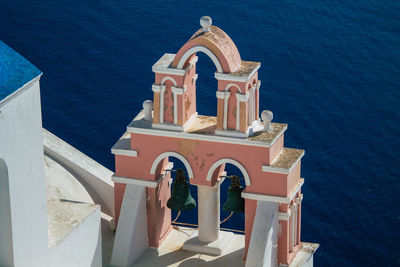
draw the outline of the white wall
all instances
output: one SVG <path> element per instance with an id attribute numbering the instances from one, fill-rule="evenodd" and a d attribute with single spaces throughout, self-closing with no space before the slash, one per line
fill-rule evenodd
<path id="1" fill-rule="evenodd" d="M 114 184 L 111 179 L 113 172 L 98 163 L 56 136 L 45 129 L 43 129 L 43 142 L 45 154 L 50 158 L 58 163 L 76 177 L 88 192 L 95 203 L 101 205 L 101 211 L 106 214 L 113 217 L 115 216 L 114 209 Z"/>
<path id="2" fill-rule="evenodd" d="M 7 166 L 4 160 L 0 158 L 0 230 L 0 266 L 13 266 L 13 257 L 11 227 L 11 218 L 10 203 L 9 190 L 8 171 Z"/>
<path id="3" fill-rule="evenodd" d="M 61 267 L 98 267 L 102 266 L 102 250 L 100 208 L 98 205 L 97 208 L 76 227 L 56 246 L 49 250 L 49 257 L 43 261 L 42 266 Z"/>
<path id="4" fill-rule="evenodd" d="M 10 97 L 5 101 L 0 102 L 0 157 L 7 163 L 12 226 L 13 254 L 15 266 L 42 266 L 42 262 L 48 251 L 48 244 L 47 235 L 48 231 L 46 205 L 45 178 L 43 159 L 42 127 L 39 82 L 39 77 L 13 93 L 14 97 Z"/>

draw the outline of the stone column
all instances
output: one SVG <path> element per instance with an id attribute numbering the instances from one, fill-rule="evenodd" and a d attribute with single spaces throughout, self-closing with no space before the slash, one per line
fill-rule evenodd
<path id="1" fill-rule="evenodd" d="M 204 186 L 198 186 L 198 229 L 199 235 L 198 237 L 200 241 L 209 243 L 214 241 L 218 239 L 219 235 L 220 225 L 220 189 L 219 182 L 214 187 Z"/>

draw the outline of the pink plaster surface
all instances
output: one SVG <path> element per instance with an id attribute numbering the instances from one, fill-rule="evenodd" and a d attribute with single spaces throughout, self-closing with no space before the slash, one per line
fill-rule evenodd
<path id="1" fill-rule="evenodd" d="M 198 46 L 202 46 L 208 48 L 217 58 L 220 63 L 224 73 L 229 73 L 233 72 L 240 66 L 241 62 L 241 58 L 236 46 L 229 36 L 225 32 L 219 28 L 215 26 L 211 26 L 209 32 L 204 33 L 202 29 L 199 29 L 190 39 L 178 52 L 175 57 L 172 63 L 172 67 L 177 68 L 179 61 L 186 52 L 193 47 Z"/>
<path id="2" fill-rule="evenodd" d="M 193 184 L 204 185 L 211 185 L 210 181 L 206 181 L 207 174 L 211 166 L 217 161 L 221 159 L 233 159 L 242 164 L 247 171 L 250 177 L 260 177 L 259 179 L 253 179 L 251 185 L 247 187 L 249 191 L 253 191 L 264 192 L 274 195 L 285 195 L 286 191 L 286 182 L 275 181 L 280 185 L 274 186 L 270 185 L 274 182 L 267 182 L 268 179 L 262 179 L 261 177 L 266 177 L 266 173 L 262 172 L 261 165 L 269 163 L 269 148 L 245 145 L 221 143 L 208 141 L 184 139 L 168 137 L 154 136 L 139 134 L 132 134 L 132 139 L 131 148 L 138 151 L 140 157 L 121 157 L 117 155 L 116 158 L 118 175 L 130 177 L 136 177 L 148 180 L 156 180 L 155 176 L 149 174 L 152 165 L 157 156 L 164 152 L 175 152 L 183 156 L 189 162 L 194 174 L 194 179 L 190 180 Z M 155 149 L 147 149 L 152 146 Z M 137 169 L 133 166 L 141 166 Z M 271 179 L 276 179 L 272 176 Z"/>
<path id="3" fill-rule="evenodd" d="M 246 260 L 248 250 L 250 242 L 251 235 L 253 227 L 254 221 L 257 205 L 257 201 L 255 200 L 246 199 L 245 202 L 245 253 L 244 260 Z"/>
<path id="4" fill-rule="evenodd" d="M 171 87 L 175 85 L 169 80 L 168 79 L 165 83 L 166 89 L 164 93 L 164 105 L 163 109 L 164 119 L 164 123 L 174 123 L 174 99 L 172 89 Z"/>
<path id="5" fill-rule="evenodd" d="M 289 195 L 295 188 L 300 181 L 301 180 L 300 176 L 301 166 L 301 161 L 299 161 L 292 170 L 287 177 L 287 191 Z"/>
<path id="6" fill-rule="evenodd" d="M 270 151 L 270 156 L 271 162 L 280 154 L 283 148 L 284 144 L 284 135 L 281 135 L 271 148 Z"/>
<path id="7" fill-rule="evenodd" d="M 168 182 L 171 177 L 169 171 L 167 175 L 159 185 L 157 188 L 147 188 L 146 193 L 147 220 L 148 224 L 149 247 L 159 247 L 163 241 L 168 235 L 172 229 L 171 222 L 171 210 L 165 205 L 170 197 L 170 190 Z"/>
<path id="8" fill-rule="evenodd" d="M 166 89 L 164 97 L 164 122 L 173 123 L 174 121 L 173 107 L 174 103 L 173 96 L 171 89 L 172 86 L 175 86 L 172 81 L 173 79 L 176 83 L 176 87 L 182 87 L 186 86 L 186 92 L 182 95 L 178 95 L 177 102 L 177 109 L 178 125 L 183 125 L 196 111 L 196 85 L 193 81 L 193 78 L 196 73 L 196 68 L 194 64 L 186 74 L 182 76 L 158 73 L 155 74 L 155 84 L 161 85 L 165 85 Z M 163 83 L 161 82 L 165 79 L 168 79 Z"/>

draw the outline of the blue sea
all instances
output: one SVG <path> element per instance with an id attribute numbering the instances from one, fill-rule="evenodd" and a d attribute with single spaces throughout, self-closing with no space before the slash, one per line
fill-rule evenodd
<path id="1" fill-rule="evenodd" d="M 258 61 L 262 63 L 259 76 L 262 81 L 260 110 L 268 109 L 274 111 L 274 121 L 288 123 L 285 139 L 286 147 L 303 148 L 307 152 L 302 161 L 302 175 L 305 179 L 302 221 L 302 241 L 321 243 L 314 257 L 315 266 L 400 266 L 400 190 L 399 175 L 400 161 L 400 2 L 384 0 L 314 0 L 292 1 L 287 0 L 227 1 L 110 1 L 94 0 L 78 1 L 18 0 L 12 1 L 0 0 L 0 39 L 26 57 L 44 73 L 41 82 L 43 121 L 44 127 L 107 167 L 114 171 L 114 160 L 110 149 L 142 106 L 143 100 L 152 98 L 151 86 L 155 79 L 150 67 L 165 53 L 175 53 L 199 27 L 199 18 L 204 15 L 212 16 L 213 24 L 224 30 L 236 44 L 243 60 Z M 208 56 L 200 53 L 198 65 L 198 110 L 200 114 L 215 115 L 217 83 L 213 75 L 215 68 Z M 222 227 L 244 229 L 244 216 L 236 215 Z M 197 223 L 196 211 L 181 214 L 179 221 Z M 226 199 L 227 180 L 221 190 L 221 202 Z M 194 187 L 191 195 L 196 196 Z"/>

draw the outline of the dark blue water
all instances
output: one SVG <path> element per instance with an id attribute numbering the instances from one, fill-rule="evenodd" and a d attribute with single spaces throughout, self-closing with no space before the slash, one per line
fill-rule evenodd
<path id="1" fill-rule="evenodd" d="M 112 170 L 114 162 L 109 149 L 124 131 L 126 126 L 141 107 L 142 101 L 152 97 L 151 85 L 155 77 L 150 68 L 164 52 L 175 53 L 199 26 L 199 18 L 203 15 L 211 15 L 214 23 L 230 35 L 241 53 L 242 59 L 263 62 L 259 74 L 262 84 L 260 109 L 271 109 L 274 113 L 274 121 L 289 123 L 285 138 L 286 147 L 305 148 L 307 155 L 303 158 L 302 175 L 306 181 L 303 189 L 302 240 L 322 244 L 315 256 L 315 266 L 399 266 L 400 220 L 399 198 L 400 118 L 400 2 L 363 0 L 245 1 L 239 2 L 207 1 L 146 1 L 142 3 L 130 1 L 4 1 L 0 2 L 0 38 L 23 55 L 44 72 L 41 82 L 43 121 L 46 128 Z M 207 57 L 200 55 L 198 89 L 204 94 L 198 101 L 199 114 L 216 114 L 215 98 L 216 82 L 213 77 L 214 67 Z M 243 228 L 243 217 L 237 216 L 225 226 Z M 197 220 L 191 216 L 184 215 L 182 221 Z"/>

